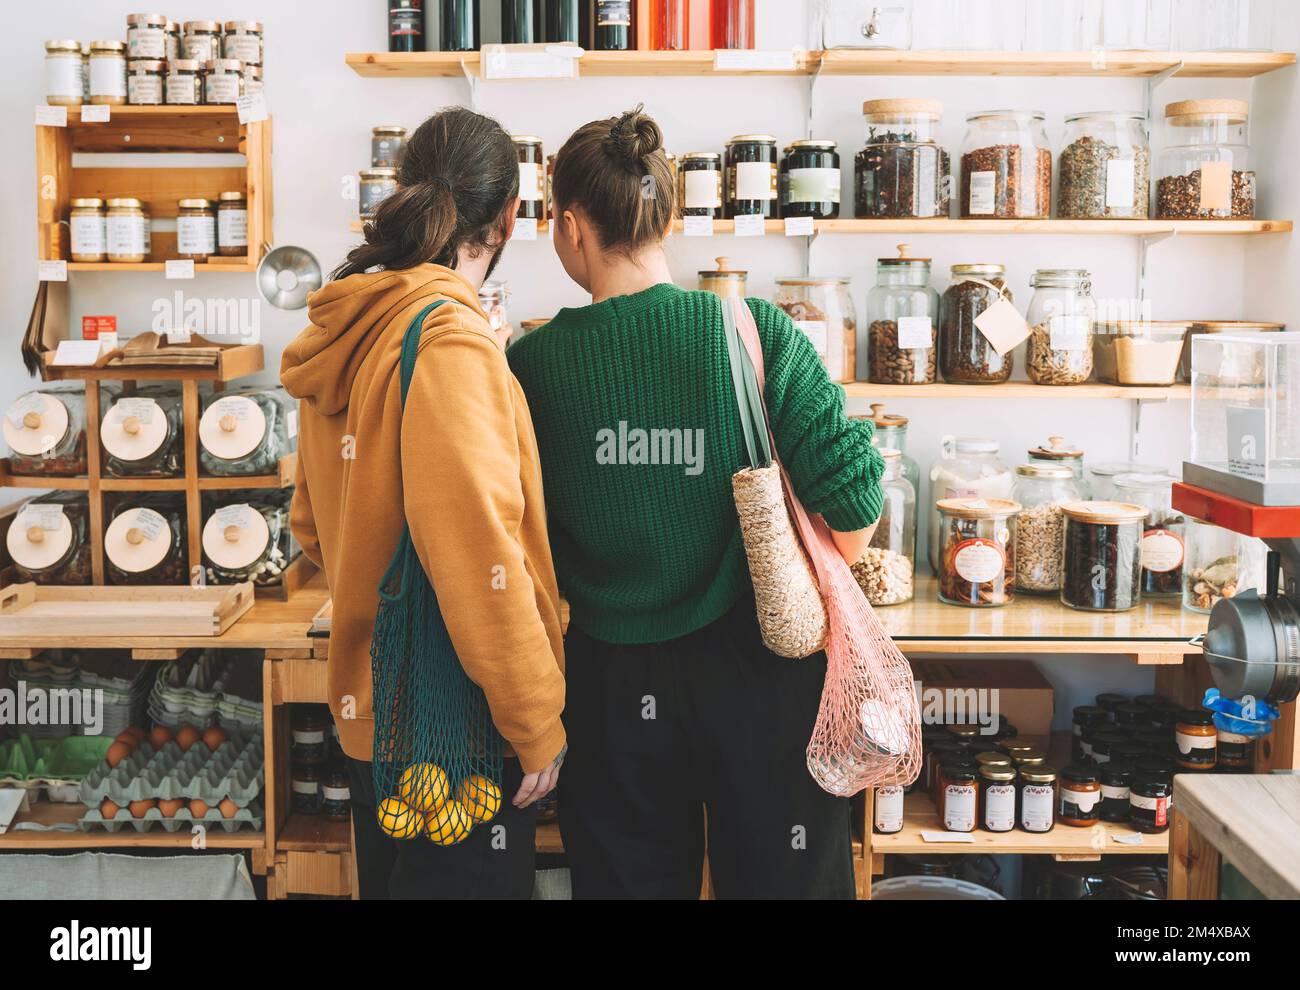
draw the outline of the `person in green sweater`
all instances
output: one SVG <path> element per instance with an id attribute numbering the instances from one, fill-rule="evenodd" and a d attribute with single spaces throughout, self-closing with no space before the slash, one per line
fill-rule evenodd
<path id="1" fill-rule="evenodd" d="M 557 156 L 553 179 L 554 247 L 567 273 L 593 297 L 590 306 L 568 309 L 509 348 L 508 360 L 525 393 L 536 429 L 557 577 L 570 604 L 565 721 L 571 743 L 557 802 L 575 898 L 692 898 L 700 894 L 706 835 L 711 880 L 717 897 L 852 898 L 853 892 L 848 801 L 822 792 L 805 767 L 805 751 L 816 717 L 826 666 L 824 653 L 802 660 L 782 659 L 762 645 L 730 479 L 747 462 L 718 296 L 674 286 L 663 246 L 675 212 L 675 189 L 659 126 L 639 109 L 575 131 Z M 872 445 L 871 423 L 846 419 L 843 389 L 832 383 L 808 338 L 773 304 L 750 298 L 766 367 L 765 399 L 777 450 L 805 507 L 823 517 L 850 564 L 865 550 L 882 507 L 882 460 Z"/>

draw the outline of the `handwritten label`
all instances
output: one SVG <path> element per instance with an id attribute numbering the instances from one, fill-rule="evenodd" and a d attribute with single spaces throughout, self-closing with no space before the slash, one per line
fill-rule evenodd
<path id="1" fill-rule="evenodd" d="M 784 219 L 786 237 L 805 236 L 812 236 L 815 232 L 814 219 L 810 217 L 792 217 Z"/>
<path id="2" fill-rule="evenodd" d="M 167 528 L 166 518 L 154 510 L 145 508 L 136 510 L 135 527 L 139 529 L 146 540 L 153 541 Z"/>
<path id="3" fill-rule="evenodd" d="M 708 216 L 685 216 L 683 220 L 683 234 L 687 237 L 712 237 L 714 233 L 714 220 Z"/>
<path id="4" fill-rule="evenodd" d="M 40 281 L 49 281 L 66 282 L 68 278 L 67 262 L 62 260 L 43 260 L 38 263 L 38 277 Z"/>
<path id="5" fill-rule="evenodd" d="M 736 50 L 715 50 L 715 59 L 714 70 L 720 72 L 791 72 L 796 68 L 795 50 L 781 50 L 769 51 L 736 49 Z"/>
<path id="6" fill-rule="evenodd" d="M 734 219 L 735 236 L 740 237 L 760 237 L 766 235 L 766 219 L 759 214 L 738 216 Z"/>
<path id="7" fill-rule="evenodd" d="M 898 318 L 897 323 L 898 345 L 899 349 L 912 349 L 931 348 L 934 343 L 933 325 L 929 317 L 910 316 Z"/>
<path id="8" fill-rule="evenodd" d="M 580 49 L 563 46 L 505 45 L 484 45 L 481 51 L 482 76 L 486 79 L 555 79 L 576 78 L 578 74 L 579 58 L 583 53 Z"/>
<path id="9" fill-rule="evenodd" d="M 32 503 L 25 507 L 18 522 L 20 529 L 30 529 L 34 527 L 49 532 L 54 532 L 61 529 L 64 518 L 64 508 L 61 504 L 39 503 Z"/>
<path id="10" fill-rule="evenodd" d="M 224 529 L 230 525 L 240 529 L 247 529 L 251 522 L 252 508 L 247 504 L 240 503 L 221 507 L 214 512 L 212 517 L 219 528 Z"/>
<path id="11" fill-rule="evenodd" d="M 35 125 L 40 126 L 67 127 L 67 106 L 56 106 L 38 105 L 35 109 Z"/>
<path id="12" fill-rule="evenodd" d="M 236 104 L 238 119 L 241 124 L 269 120 L 269 114 L 263 90 L 252 93 L 237 97 Z"/>
<path id="13" fill-rule="evenodd" d="M 1012 350 L 1029 336 L 1030 328 L 1018 310 L 1003 297 L 996 302 L 978 316 L 974 321 L 976 327 L 1000 356 L 1004 356 Z"/>
<path id="14" fill-rule="evenodd" d="M 110 105 L 104 104 L 99 105 L 91 104 L 83 104 L 80 109 L 80 119 L 82 123 L 106 123 L 110 121 Z"/>
<path id="15" fill-rule="evenodd" d="M 191 259 L 170 259 L 165 261 L 165 279 L 180 280 L 193 279 L 195 275 L 195 262 Z"/>
<path id="16" fill-rule="evenodd" d="M 512 239 L 522 241 L 536 241 L 538 233 L 538 220 L 534 218 L 517 218 L 515 222 L 514 231 Z"/>

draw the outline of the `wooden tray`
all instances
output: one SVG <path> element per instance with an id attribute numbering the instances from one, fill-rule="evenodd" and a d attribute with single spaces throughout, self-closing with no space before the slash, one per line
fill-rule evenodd
<path id="1" fill-rule="evenodd" d="M 220 587 L 129 586 L 117 587 L 92 586 L 62 587 L 23 583 L 0 588 L 0 636 L 81 636 L 91 639 L 95 637 L 133 635 L 144 637 L 220 636 L 255 603 L 252 583 Z"/>

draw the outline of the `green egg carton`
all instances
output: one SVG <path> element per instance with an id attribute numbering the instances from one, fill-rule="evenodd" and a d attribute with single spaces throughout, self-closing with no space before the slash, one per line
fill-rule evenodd
<path id="1" fill-rule="evenodd" d="M 25 733 L 14 739 L 0 741 L 0 783 L 18 783 L 37 784 L 79 782 L 104 762 L 105 755 L 114 740 L 97 736 L 71 736 L 60 739 L 33 739 Z"/>
<path id="2" fill-rule="evenodd" d="M 251 804 L 264 788 L 264 748 L 260 733 L 232 732 L 228 740 L 213 752 L 200 740 L 184 753 L 174 740 L 155 750 L 149 742 L 142 743 L 113 769 L 103 760 L 81 781 L 80 800 L 89 808 L 97 808 L 105 798 L 123 806 L 137 800 L 199 799 L 214 806 L 227 797 L 242 809 Z"/>
<path id="3" fill-rule="evenodd" d="M 105 819 L 97 807 L 89 809 L 78 822 L 79 828 L 87 832 L 95 828 L 102 828 L 111 833 L 116 833 L 129 826 L 142 833 L 159 826 L 166 832 L 173 833 L 183 828 L 188 831 L 197 822 L 209 828 L 219 825 L 226 833 L 232 833 L 246 826 L 259 832 L 264 826 L 264 810 L 259 803 L 252 803 L 245 807 L 241 807 L 232 818 L 226 818 L 214 807 L 204 816 L 197 818 L 184 806 L 172 818 L 165 817 L 157 807 L 150 808 L 142 818 L 135 818 L 127 807 L 121 807 L 113 818 Z"/>

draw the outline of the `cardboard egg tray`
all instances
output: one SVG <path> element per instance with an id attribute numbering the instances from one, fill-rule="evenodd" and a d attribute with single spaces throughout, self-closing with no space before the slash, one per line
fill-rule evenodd
<path id="1" fill-rule="evenodd" d="M 135 818 L 127 807 L 122 807 L 112 819 L 104 819 L 97 806 L 91 809 L 77 822 L 82 831 L 89 831 L 94 828 L 103 828 L 113 834 L 128 826 L 132 827 L 138 832 L 145 832 L 160 824 L 166 832 L 175 832 L 183 828 L 189 831 L 196 822 L 202 824 L 209 829 L 219 824 L 225 832 L 233 832 L 247 825 L 254 830 L 262 830 L 264 823 L 264 812 L 259 802 L 254 802 L 238 810 L 234 817 L 226 818 L 214 807 L 203 817 L 195 818 L 186 807 L 182 807 L 172 818 L 165 817 L 157 807 L 151 808 L 140 818 Z"/>
<path id="2" fill-rule="evenodd" d="M 263 712 L 260 701 L 241 696 L 238 686 L 241 674 L 253 669 L 260 678 L 260 664 L 249 669 L 247 662 L 251 651 L 204 651 L 196 657 L 186 657 L 165 665 L 158 671 L 148 703 L 148 712 L 153 721 L 171 727 L 187 724 L 202 728 L 217 724 L 232 728 L 239 727 L 250 730 L 262 724 Z M 252 693 L 246 687 L 243 693 Z"/>
<path id="3" fill-rule="evenodd" d="M 89 809 L 97 809 L 105 798 L 124 806 L 133 801 L 149 799 L 199 799 L 215 807 L 227 796 L 243 810 L 252 803 L 264 787 L 264 753 L 261 735 L 233 731 L 230 738 L 214 752 L 199 740 L 186 753 L 172 740 L 156 751 L 146 740 L 114 769 L 103 760 L 81 780 L 80 798 Z"/>

